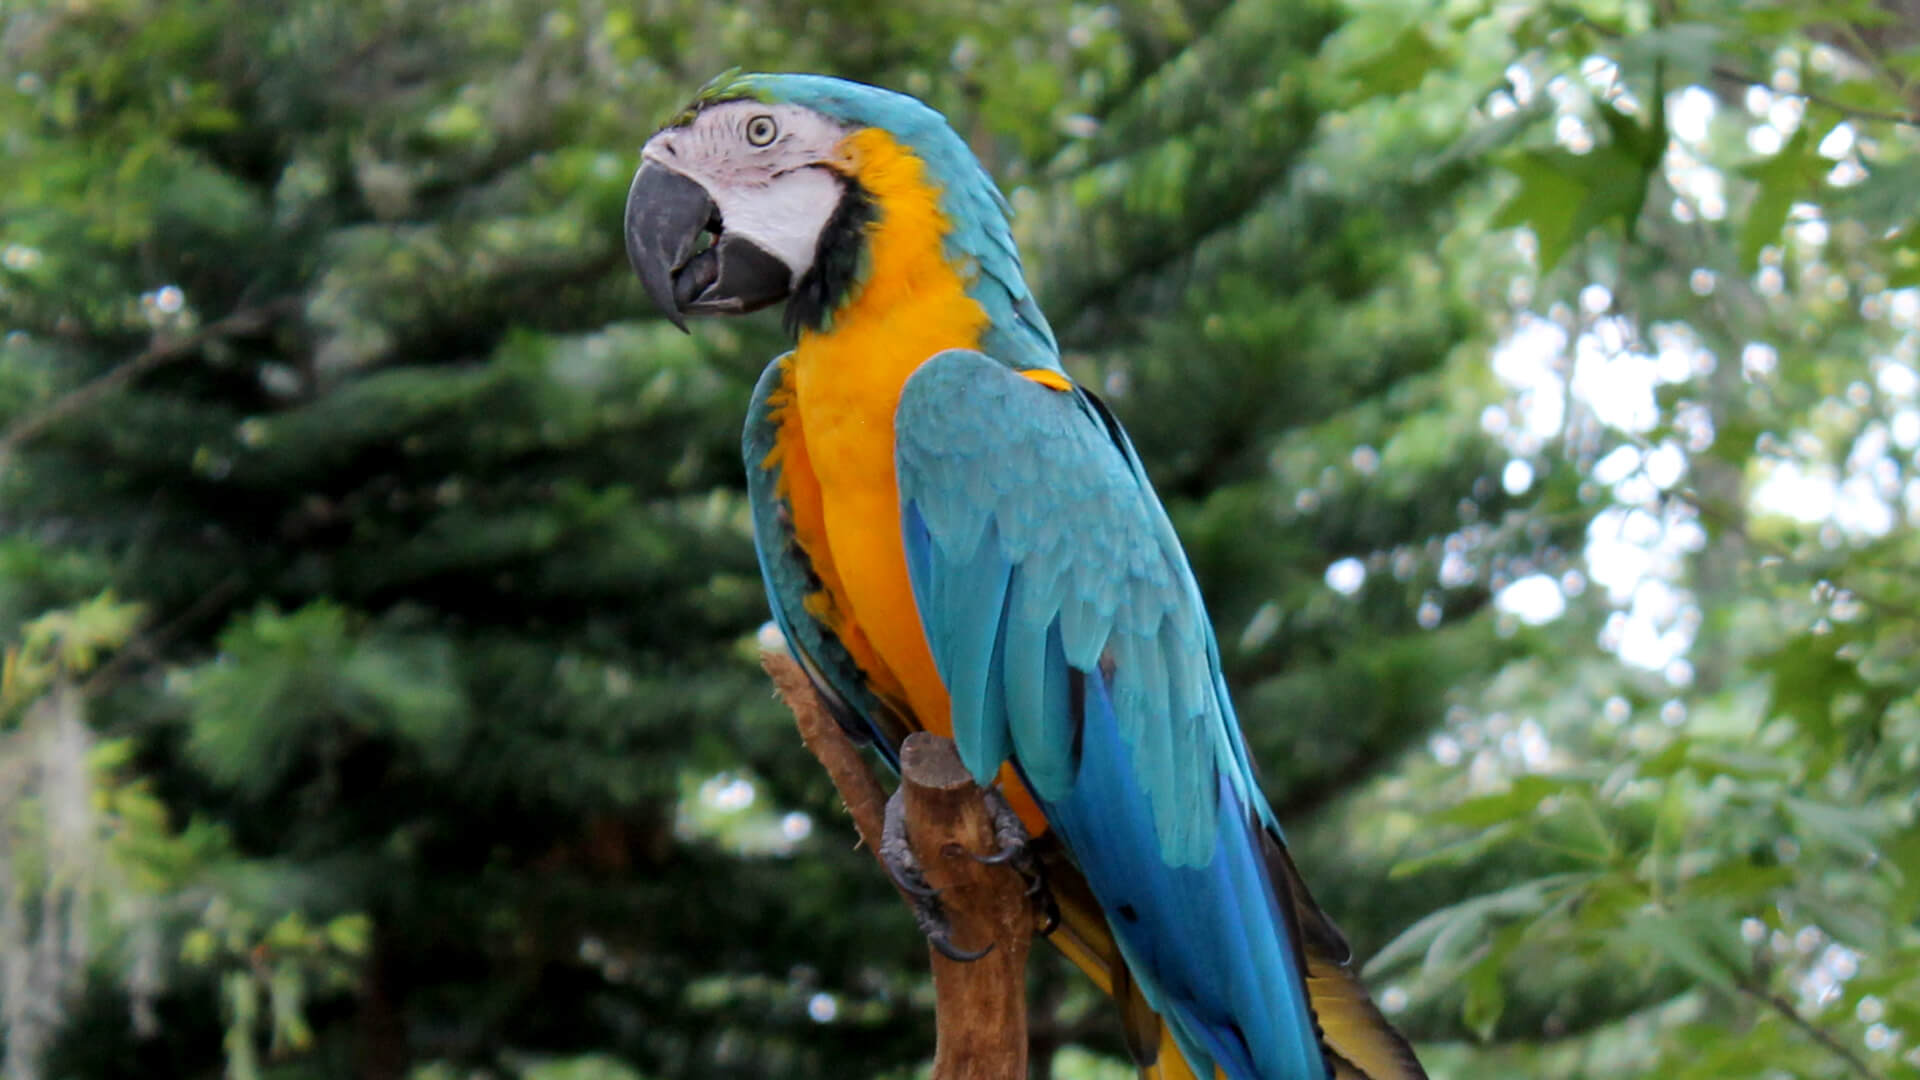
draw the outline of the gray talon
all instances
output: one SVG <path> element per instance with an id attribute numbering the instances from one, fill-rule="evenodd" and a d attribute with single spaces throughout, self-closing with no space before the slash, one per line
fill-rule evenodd
<path id="1" fill-rule="evenodd" d="M 1043 893 L 1040 903 L 1042 907 L 1043 917 L 1043 924 L 1034 932 L 1040 937 L 1047 937 L 1060 927 L 1062 917 L 1059 908 L 1050 891 Z"/>
<path id="2" fill-rule="evenodd" d="M 973 856 L 981 863 L 991 865 L 1009 865 L 1018 872 L 1027 884 L 1027 895 L 1038 895 L 1045 886 L 1044 872 L 1039 861 L 1032 853 L 1029 834 L 1018 816 L 997 789 L 988 789 L 985 793 L 985 803 L 993 823 L 998 850 L 991 854 Z"/>
<path id="3" fill-rule="evenodd" d="M 964 950 L 953 943 L 950 925 L 940 903 L 938 890 L 929 886 L 908 841 L 902 789 L 896 789 L 886 803 L 880 849 L 881 861 L 898 887 L 909 895 L 916 924 L 930 946 L 949 959 L 958 962 L 970 962 L 980 959 L 992 951 L 992 943 L 977 951 Z"/>
<path id="4" fill-rule="evenodd" d="M 927 900 L 937 898 L 940 890 L 929 886 L 915 867 L 888 867 L 890 876 L 897 887 L 915 897 Z"/>
<path id="5" fill-rule="evenodd" d="M 903 789 L 896 789 L 887 801 L 884 811 L 882 836 L 880 847 L 881 860 L 895 884 L 902 890 L 922 900 L 931 900 L 938 896 L 938 890 L 929 886 L 908 839 L 904 812 Z"/>
<path id="6" fill-rule="evenodd" d="M 908 839 L 903 789 L 896 789 L 886 803 L 880 847 L 881 860 L 895 884 L 910 897 L 914 920 L 932 948 L 956 963 L 976 961 L 992 951 L 992 943 L 977 951 L 964 950 L 953 943 L 950 924 L 940 904 L 939 891 L 928 884 Z M 984 855 L 968 855 L 984 865 L 1007 865 L 1023 878 L 1026 895 L 1036 899 L 1043 920 L 1037 934 L 1047 936 L 1060 926 L 1061 914 L 1051 891 L 1047 888 L 1044 868 L 1031 849 L 1029 836 L 1021 820 L 997 790 L 987 789 L 984 800 L 992 820 L 998 851 Z"/>
<path id="7" fill-rule="evenodd" d="M 991 942 L 982 949 L 975 951 L 964 950 L 954 945 L 944 931 L 926 933 L 929 944 L 947 958 L 956 962 L 969 963 L 981 959 L 993 950 L 994 946 Z"/>
<path id="8" fill-rule="evenodd" d="M 1042 925 L 1037 932 L 1043 938 L 1059 927 L 1061 916 L 1057 903 L 1047 886 L 1044 866 L 1031 850 L 1030 837 L 1018 816 L 997 789 L 988 789 L 985 793 L 986 805 L 993 822 L 998 851 L 990 854 L 973 856 L 981 863 L 991 865 L 1008 865 L 1020 875 L 1025 883 L 1025 895 L 1036 899 L 1042 914 Z"/>

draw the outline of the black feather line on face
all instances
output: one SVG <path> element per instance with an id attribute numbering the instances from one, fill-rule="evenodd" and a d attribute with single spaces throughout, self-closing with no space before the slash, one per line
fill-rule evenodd
<path id="1" fill-rule="evenodd" d="M 820 234 L 812 266 L 797 284 L 785 310 L 784 322 L 788 332 L 797 335 L 801 329 L 826 330 L 833 315 L 862 277 L 867 241 L 866 230 L 878 217 L 877 209 L 870 195 L 855 181 L 846 180 L 839 203 Z"/>

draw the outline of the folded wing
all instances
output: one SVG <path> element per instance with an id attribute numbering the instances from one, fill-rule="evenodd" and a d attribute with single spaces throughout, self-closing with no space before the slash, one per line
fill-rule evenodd
<path id="1" fill-rule="evenodd" d="M 977 352 L 951 351 L 933 358 L 908 380 L 896 417 L 896 454 L 909 573 L 931 648 L 952 699 L 955 737 L 964 762 L 983 783 L 1010 757 L 1088 882 L 1146 1002 L 1164 1017 L 1193 1071 L 1248 1080 L 1323 1080 L 1333 1074 L 1307 994 L 1308 966 L 1289 881 L 1269 869 L 1266 847 L 1278 833 L 1255 782 L 1219 673 L 1217 653 L 1195 583 L 1170 526 L 1121 430 L 1090 395 L 1016 372 Z"/>

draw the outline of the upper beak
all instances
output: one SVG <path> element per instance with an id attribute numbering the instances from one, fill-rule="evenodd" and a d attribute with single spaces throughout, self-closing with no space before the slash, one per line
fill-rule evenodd
<path id="1" fill-rule="evenodd" d="M 685 332 L 685 314 L 750 312 L 784 299 L 792 289 L 792 271 L 778 258 L 741 235 L 727 233 L 714 202 L 700 183 L 653 160 L 644 160 L 632 183 L 625 212 L 625 240 L 629 260 L 648 294 L 674 324 Z M 715 235 L 712 245 L 696 251 L 703 232 Z"/>

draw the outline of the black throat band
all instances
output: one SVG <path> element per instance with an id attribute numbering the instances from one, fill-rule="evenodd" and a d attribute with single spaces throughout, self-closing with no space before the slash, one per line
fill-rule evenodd
<path id="1" fill-rule="evenodd" d="M 845 181 L 840 201 L 820 234 L 812 266 L 797 284 L 785 310 L 784 322 L 789 332 L 796 335 L 803 329 L 818 331 L 826 329 L 834 313 L 860 281 L 867 248 L 866 228 L 878 219 L 878 211 L 870 195 L 854 180 Z"/>

